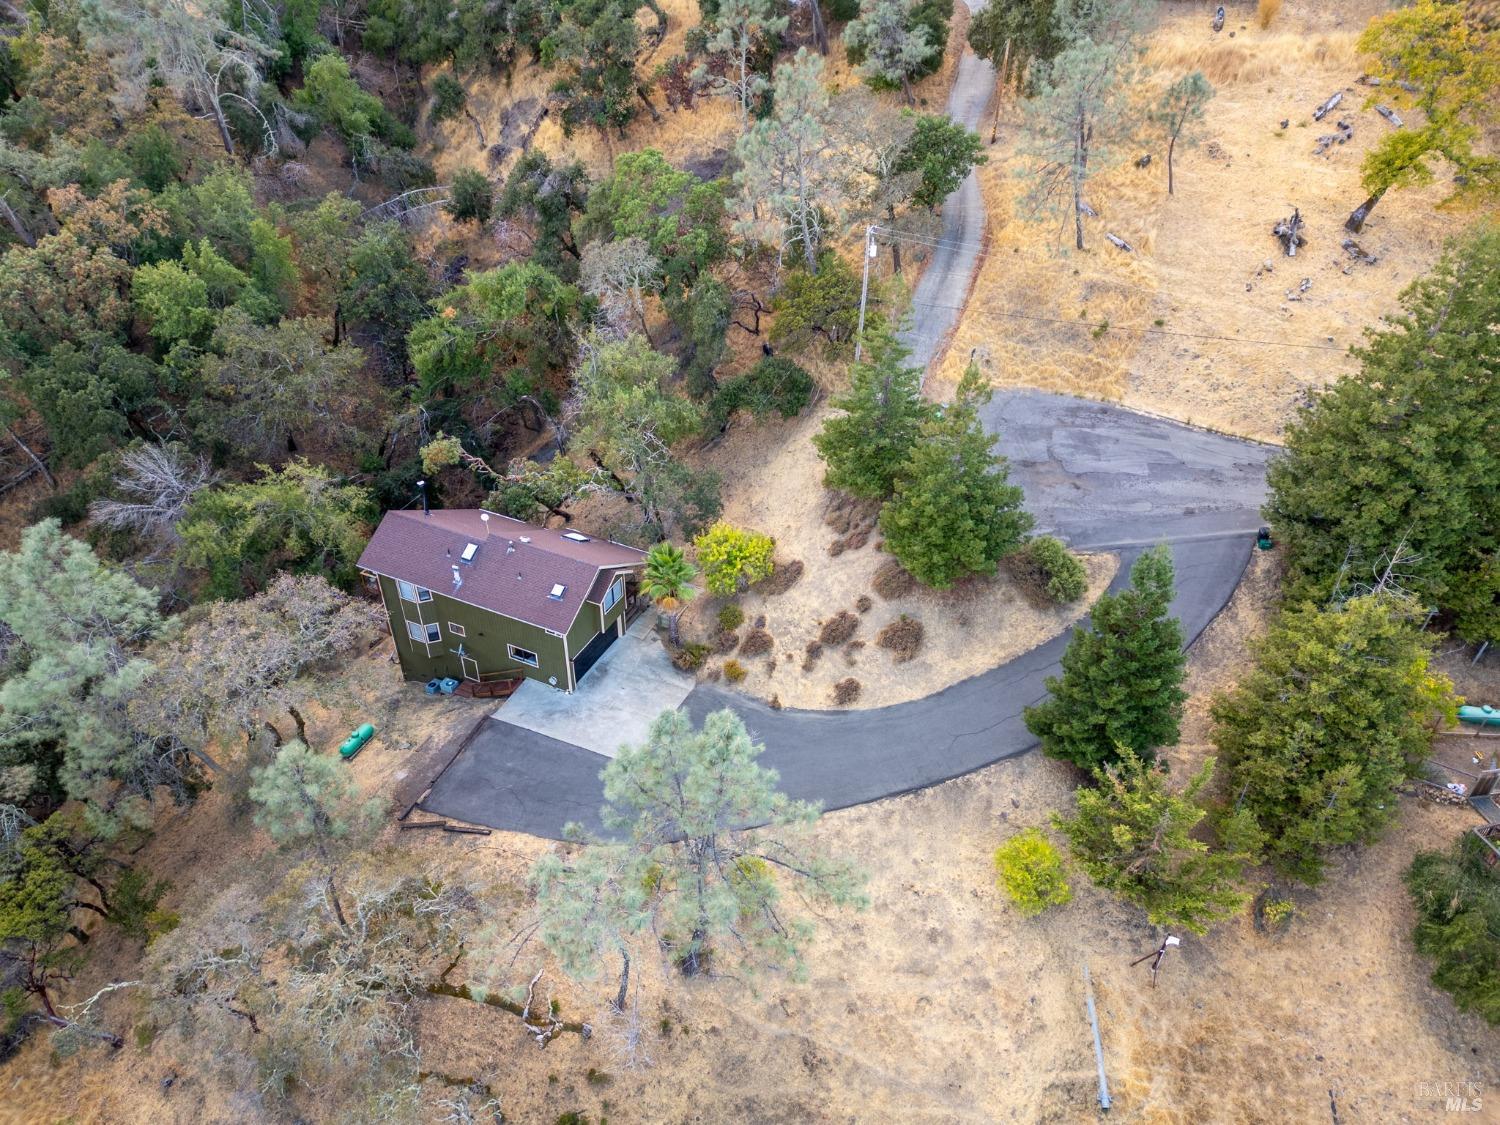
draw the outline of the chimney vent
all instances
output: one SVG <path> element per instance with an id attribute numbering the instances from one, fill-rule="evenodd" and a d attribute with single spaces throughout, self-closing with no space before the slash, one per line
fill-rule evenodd
<path id="1" fill-rule="evenodd" d="M 487 541 L 490 531 L 490 514 L 486 512 L 481 512 L 480 517 L 483 527 L 484 537 Z"/>
<path id="2" fill-rule="evenodd" d="M 452 566 L 454 590 L 456 591 L 462 586 L 463 582 L 458 565 Z"/>

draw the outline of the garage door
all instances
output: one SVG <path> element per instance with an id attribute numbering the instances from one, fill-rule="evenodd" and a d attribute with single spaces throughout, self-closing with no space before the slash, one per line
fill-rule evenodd
<path id="1" fill-rule="evenodd" d="M 613 624 L 608 630 L 595 637 L 579 654 L 573 661 L 575 687 L 596 662 L 618 638 L 617 625 Z"/>

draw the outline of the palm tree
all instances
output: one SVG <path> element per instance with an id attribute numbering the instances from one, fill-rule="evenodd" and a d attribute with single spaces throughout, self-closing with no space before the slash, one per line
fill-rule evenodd
<path id="1" fill-rule="evenodd" d="M 656 544 L 647 553 L 640 589 L 655 601 L 660 608 L 668 613 L 669 635 L 673 645 L 680 644 L 679 621 L 685 601 L 696 595 L 697 591 L 691 584 L 698 571 L 683 553 L 682 549 L 664 541 Z"/>

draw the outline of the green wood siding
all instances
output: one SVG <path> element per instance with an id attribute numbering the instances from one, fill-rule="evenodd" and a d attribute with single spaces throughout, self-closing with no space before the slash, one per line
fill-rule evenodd
<path id="1" fill-rule="evenodd" d="M 461 644 L 466 655 L 476 661 L 480 676 L 513 670 L 544 682 L 555 676 L 557 688 L 567 690 L 572 686 L 563 638 L 531 625 L 453 599 L 436 590 L 430 602 L 414 603 L 401 600 L 394 580 L 379 575 L 379 584 L 405 678 L 424 681 L 444 677 L 464 680 L 464 669 L 456 652 Z M 580 644 L 574 648 L 570 639 L 567 652 L 574 655 L 597 633 L 598 606 L 584 605 L 571 633 L 583 636 Z M 438 624 L 442 633 L 438 641 L 428 645 L 410 639 L 406 626 L 407 620 Z M 540 662 L 535 669 L 518 664 L 508 653 L 509 644 L 535 652 Z M 462 638 L 451 631 L 452 623 L 464 629 Z"/>

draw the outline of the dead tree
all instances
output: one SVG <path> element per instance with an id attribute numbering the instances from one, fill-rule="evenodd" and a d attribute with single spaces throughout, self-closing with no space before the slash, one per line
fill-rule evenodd
<path id="1" fill-rule="evenodd" d="M 1134 252 L 1133 246 L 1123 239 L 1112 233 L 1106 232 L 1105 237 L 1108 241 L 1119 249 L 1126 252 Z"/>
<path id="2" fill-rule="evenodd" d="M 1404 124 L 1403 119 L 1391 108 L 1383 104 L 1379 104 L 1374 107 L 1376 112 L 1384 118 L 1393 126 L 1400 129 Z"/>
<path id="3" fill-rule="evenodd" d="M 1296 256 L 1298 248 L 1306 244 L 1306 239 L 1301 232 L 1303 223 L 1299 210 L 1294 208 L 1292 215 L 1277 222 L 1273 228 L 1273 234 L 1281 241 L 1286 256 L 1291 257 Z"/>

